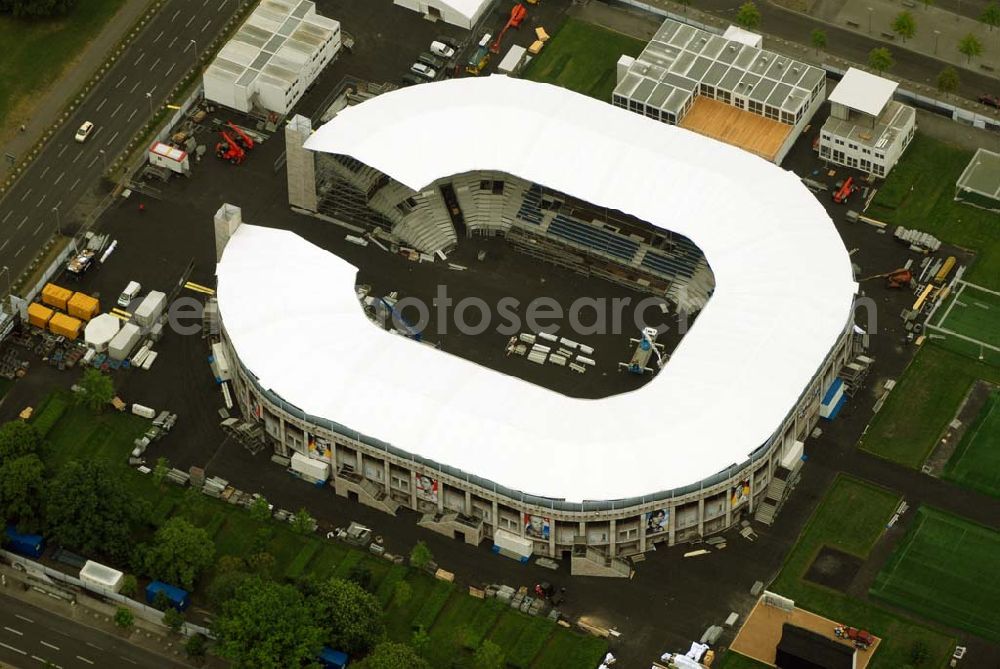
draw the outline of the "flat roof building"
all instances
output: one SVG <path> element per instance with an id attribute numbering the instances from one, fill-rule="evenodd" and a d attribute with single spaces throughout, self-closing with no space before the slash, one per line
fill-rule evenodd
<path id="1" fill-rule="evenodd" d="M 245 113 L 271 113 L 282 117 L 291 110 L 326 65 L 333 60 L 341 46 L 340 22 L 317 14 L 314 1 L 309 0 L 263 0 L 205 70 L 203 77 L 205 99 Z"/>
<path id="2" fill-rule="evenodd" d="M 820 133 L 819 154 L 825 160 L 863 171 L 877 177 L 885 177 L 896 163 L 912 139 L 916 129 L 914 108 L 892 99 L 898 83 L 851 67 L 829 96 L 831 112 Z"/>
<path id="3" fill-rule="evenodd" d="M 611 99 L 614 105 L 666 123 L 684 125 L 692 110 L 697 117 L 689 129 L 750 151 L 778 164 L 825 98 L 825 74 L 821 69 L 761 48 L 760 36 L 732 26 L 721 36 L 667 18 L 638 58 L 619 60 L 618 82 Z M 722 105 L 699 104 L 699 100 L 715 100 Z M 758 124 L 754 116 L 770 120 L 773 124 Z M 750 133 L 740 125 L 745 121 L 752 125 Z"/>

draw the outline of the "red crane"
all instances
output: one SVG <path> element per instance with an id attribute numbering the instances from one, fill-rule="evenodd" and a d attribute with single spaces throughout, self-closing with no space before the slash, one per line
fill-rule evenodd
<path id="1" fill-rule="evenodd" d="M 228 160 L 231 164 L 238 165 L 242 163 L 245 158 L 246 153 L 226 131 L 221 131 L 221 136 L 224 141 L 220 142 L 216 145 L 216 155 L 223 160 Z"/>
<path id="2" fill-rule="evenodd" d="M 236 141 L 240 144 L 243 149 L 248 151 L 254 149 L 254 142 L 252 138 L 240 128 L 234 124 L 230 119 L 226 124 L 234 133 Z"/>
<path id="3" fill-rule="evenodd" d="M 518 3 L 512 8 L 508 22 L 506 24 L 490 47 L 490 52 L 495 54 L 499 53 L 502 40 L 506 32 L 511 28 L 517 28 L 526 16 L 527 10 L 523 4 Z"/>
<path id="4" fill-rule="evenodd" d="M 848 199 L 853 192 L 854 189 L 853 184 L 853 177 L 848 177 L 837 191 L 834 192 L 833 197 L 834 202 L 839 203 L 846 203 Z"/>

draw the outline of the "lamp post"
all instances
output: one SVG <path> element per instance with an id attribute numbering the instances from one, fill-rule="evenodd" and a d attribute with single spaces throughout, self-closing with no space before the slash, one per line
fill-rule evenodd
<path id="1" fill-rule="evenodd" d="M 0 310 L 0 314 L 6 314 L 11 304 L 12 290 L 10 267 L 2 266 L 2 271 L 6 273 L 7 282 L 6 283 L 7 288 L 5 296 L 0 306 L 3 306 Z M 11 314 L 13 314 L 13 309 L 11 309 Z M 3 321 L 7 321 L 5 317 Z"/>
<path id="2" fill-rule="evenodd" d="M 870 35 L 872 32 L 872 18 L 873 10 L 872 6 L 867 8 L 868 14 L 868 31 Z"/>
<path id="3" fill-rule="evenodd" d="M 190 39 L 189 44 L 194 47 L 194 53 L 195 61 L 197 64 L 198 60 L 198 49 L 196 41 L 194 39 Z"/>
<path id="4" fill-rule="evenodd" d="M 7 281 L 6 286 L 7 284 L 7 296 L 8 300 L 12 293 L 11 276 L 9 267 L 5 265 L 0 269 L 6 273 Z"/>
<path id="5" fill-rule="evenodd" d="M 56 222 L 57 228 L 57 233 L 61 235 L 62 234 L 61 229 L 61 223 L 59 210 L 58 206 L 52 207 L 52 211 L 55 215 Z M 103 150 L 101 152 L 103 155 Z"/>
<path id="6" fill-rule="evenodd" d="M 935 37 L 934 50 L 934 54 L 937 55 L 938 51 L 938 42 L 941 32 L 938 30 L 934 30 L 933 33 Z"/>
<path id="7" fill-rule="evenodd" d="M 103 149 L 99 149 L 99 154 L 101 155 L 103 164 L 104 171 L 107 172 L 108 168 L 106 155 L 106 151 Z"/>
<path id="8" fill-rule="evenodd" d="M 153 116 L 152 94 L 151 92 L 147 92 L 146 91 L 145 96 L 147 99 L 149 106 L 149 110 L 150 116 Z"/>

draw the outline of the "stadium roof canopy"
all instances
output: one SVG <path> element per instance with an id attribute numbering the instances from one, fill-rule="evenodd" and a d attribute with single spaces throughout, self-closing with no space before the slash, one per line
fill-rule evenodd
<path id="1" fill-rule="evenodd" d="M 226 330 L 240 358 L 265 387 L 311 415 L 325 418 L 418 455 L 529 494 L 576 501 L 636 497 L 690 485 L 743 461 L 775 433 L 850 322 L 855 287 L 848 253 L 824 209 L 795 175 L 741 150 L 553 86 L 496 76 L 453 80 L 392 91 L 341 112 L 306 142 L 310 149 L 352 156 L 418 191 L 442 177 L 474 170 L 494 170 L 512 174 L 604 207 L 613 208 L 689 237 L 704 251 L 718 282 L 713 296 L 657 378 L 635 391 L 597 400 L 572 398 L 376 328 L 364 315 L 355 294 L 356 269 L 348 263 L 288 232 L 243 225 L 231 237 L 218 268 L 218 298 Z M 622 355 L 621 351 L 597 351 L 592 357 Z M 503 119 L 502 125 L 483 125 L 484 118 Z"/>
<path id="2" fill-rule="evenodd" d="M 852 67 L 846 73 L 829 96 L 829 102 L 837 103 L 873 116 L 878 116 L 892 97 L 898 85 L 895 81 Z"/>

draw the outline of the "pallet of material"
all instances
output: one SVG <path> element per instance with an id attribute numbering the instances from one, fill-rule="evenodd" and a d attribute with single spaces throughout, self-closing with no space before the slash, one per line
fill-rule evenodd
<path id="1" fill-rule="evenodd" d="M 576 363 L 569 363 L 569 368 L 577 372 L 582 374 L 586 371 L 586 367 L 583 366 Z"/>

